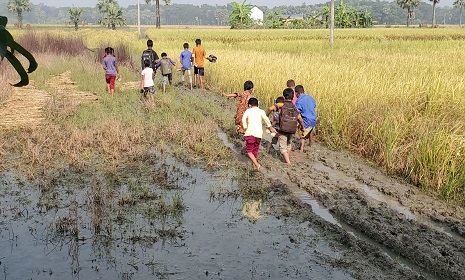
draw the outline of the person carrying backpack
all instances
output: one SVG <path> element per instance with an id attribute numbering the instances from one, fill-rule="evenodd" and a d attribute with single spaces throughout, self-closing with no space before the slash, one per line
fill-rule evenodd
<path id="1" fill-rule="evenodd" d="M 152 68 L 154 72 L 153 71 L 153 76 L 155 75 L 156 71 L 156 70 L 155 66 L 159 59 L 159 57 L 157 53 L 153 49 L 153 42 L 150 38 L 148 41 L 147 39 L 147 49 L 143 51 L 141 58 L 141 69 L 144 70 L 145 68 L 145 60 L 151 61 L 150 62 L 150 68 Z"/>
<path id="2" fill-rule="evenodd" d="M 294 92 L 292 88 L 286 88 L 283 92 L 284 101 L 283 105 L 279 107 L 275 105 L 266 110 L 267 115 L 278 110 L 279 115 L 278 138 L 281 153 L 286 163 L 290 164 L 290 155 L 292 148 L 292 142 L 291 144 L 292 137 L 297 131 L 297 125 L 299 124 L 304 127 L 303 119 L 298 110 L 292 102 L 294 96 Z"/>

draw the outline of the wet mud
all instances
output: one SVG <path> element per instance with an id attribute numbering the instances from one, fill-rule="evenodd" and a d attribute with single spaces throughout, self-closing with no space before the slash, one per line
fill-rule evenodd
<path id="1" fill-rule="evenodd" d="M 362 279 L 403 279 L 414 277 L 411 279 L 465 279 L 465 240 L 463 236 L 463 208 L 451 205 L 422 193 L 414 186 L 405 183 L 398 179 L 387 176 L 360 159 L 345 152 L 330 150 L 319 144 L 315 144 L 304 153 L 294 153 L 292 166 L 285 166 L 280 162 L 277 166 L 278 156 L 267 156 L 267 167 L 275 173 L 281 171 L 284 178 L 291 181 L 299 189 L 294 193 L 304 190 L 312 199 L 317 201 L 319 207 L 327 210 L 338 227 L 351 234 L 353 240 L 339 239 L 341 244 L 357 250 L 367 250 L 366 255 L 371 263 L 383 269 L 386 264 L 382 259 L 387 256 L 404 268 L 409 269 L 412 275 L 408 275 L 394 277 L 394 272 L 399 269 L 395 267 L 388 268 L 393 274 L 389 276 L 371 276 L 366 272 L 355 272 L 356 277 Z M 351 258 L 349 257 L 341 262 L 335 262 L 345 267 L 350 267 Z M 375 256 L 369 253 L 372 247 L 377 248 Z M 320 214 L 327 222 L 331 222 L 324 214 Z"/>

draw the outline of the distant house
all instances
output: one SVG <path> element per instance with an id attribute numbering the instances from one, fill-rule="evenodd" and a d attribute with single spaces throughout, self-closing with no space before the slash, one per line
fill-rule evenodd
<path id="1" fill-rule="evenodd" d="M 256 22 L 260 24 L 262 24 L 264 19 L 264 12 L 257 7 L 255 5 L 251 10 L 250 18 Z"/>

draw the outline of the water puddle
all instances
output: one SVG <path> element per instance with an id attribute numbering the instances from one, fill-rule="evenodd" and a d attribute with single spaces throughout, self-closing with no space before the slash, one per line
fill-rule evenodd
<path id="1" fill-rule="evenodd" d="M 370 197 L 377 201 L 386 203 L 389 207 L 404 215 L 408 219 L 412 220 L 416 220 L 416 216 L 412 212 L 406 208 L 402 206 L 396 201 L 389 197 L 384 195 L 378 191 L 369 187 L 365 184 L 359 182 L 354 178 L 348 176 L 344 173 L 326 166 L 320 162 L 315 162 L 312 167 L 317 170 L 324 172 L 329 175 L 332 179 L 352 185 L 362 190 Z"/>
<path id="2" fill-rule="evenodd" d="M 431 220 L 431 219 L 413 214 L 410 210 L 403 206 L 397 201 L 391 197 L 383 194 L 379 191 L 365 184 L 361 183 L 355 178 L 347 176 L 346 174 L 340 171 L 331 168 L 327 166 L 320 162 L 315 162 L 312 167 L 317 170 L 321 171 L 327 174 L 333 179 L 337 181 L 342 183 L 349 184 L 359 189 L 364 191 L 368 196 L 377 201 L 385 204 L 392 209 L 404 215 L 406 219 L 413 220 L 436 230 L 450 237 L 462 239 L 464 238 L 449 229 Z"/>
<path id="3" fill-rule="evenodd" d="M 325 208 L 321 206 L 320 205 L 316 200 L 311 198 L 306 191 L 298 190 L 291 190 L 300 200 L 307 204 L 311 206 L 313 212 L 317 215 L 322 218 L 326 221 L 337 226 L 342 227 L 342 226 L 331 214 L 328 209 Z"/>
<path id="4" fill-rule="evenodd" d="M 249 183 L 241 174 L 233 176 L 226 171 L 213 174 L 196 167 L 188 166 L 168 156 L 155 156 L 152 163 L 144 163 L 130 169 L 121 170 L 113 174 L 65 174 L 44 191 L 11 173 L 0 174 L 0 218 L 0 278 L 8 280 L 15 279 L 251 279 L 353 279 L 349 273 L 322 262 L 319 255 L 337 255 L 321 237 L 307 225 L 289 222 L 268 214 L 268 209 L 276 207 L 261 199 L 244 196 L 235 196 L 241 185 Z"/>
<path id="5" fill-rule="evenodd" d="M 417 272 L 421 272 L 426 277 L 422 269 L 412 262 L 398 254 L 389 248 L 368 237 L 363 233 L 341 220 L 335 218 L 326 207 L 321 206 L 319 202 L 311 197 L 306 191 L 299 188 L 298 185 L 287 179 L 280 176 L 280 179 L 288 188 L 293 194 L 303 202 L 311 206 L 313 213 L 315 214 L 327 222 L 342 228 L 348 233 L 356 238 L 364 241 L 378 248 L 386 255 L 400 264 L 403 268 L 411 269 Z M 277 177 L 272 173 L 264 169 L 263 172 L 268 178 L 276 179 Z M 433 277 L 428 275 L 427 279 L 436 279 Z"/>

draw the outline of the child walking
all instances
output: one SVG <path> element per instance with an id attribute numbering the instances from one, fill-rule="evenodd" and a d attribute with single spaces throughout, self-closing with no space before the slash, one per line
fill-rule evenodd
<path id="1" fill-rule="evenodd" d="M 189 46 L 188 42 L 183 44 L 184 50 L 180 55 L 180 60 L 182 68 L 181 67 L 182 74 L 181 78 L 182 84 L 182 86 L 185 86 L 185 74 L 187 73 L 189 80 L 190 87 L 191 91 L 193 89 L 192 78 L 192 74 L 191 70 L 193 57 L 191 52 L 189 50 Z"/>
<path id="2" fill-rule="evenodd" d="M 272 115 L 270 119 L 271 124 L 272 124 L 276 131 L 279 127 L 279 112 L 278 114 L 279 108 L 281 108 L 284 104 L 284 96 L 280 96 L 275 100 L 275 104 L 271 107 L 266 110 L 266 113 L 268 116 L 271 111 L 271 108 L 275 110 Z M 271 138 L 269 142 L 267 144 L 266 153 L 270 153 L 272 145 L 278 143 L 278 135 L 274 134 L 276 135 L 271 134 L 270 136 Z"/>
<path id="3" fill-rule="evenodd" d="M 204 89 L 204 83 L 203 78 L 205 74 L 204 63 L 204 58 L 209 59 L 207 60 L 212 61 L 212 57 L 207 57 L 205 48 L 202 47 L 201 43 L 201 39 L 195 39 L 196 47 L 194 47 L 192 52 L 194 57 L 194 83 L 197 87 L 199 81 L 200 85 L 200 89 Z"/>
<path id="4" fill-rule="evenodd" d="M 114 55 L 114 49 L 110 47 L 106 47 L 108 48 L 105 48 L 105 57 L 104 57 L 102 62 L 102 66 L 105 71 L 105 78 L 107 86 L 107 89 L 109 93 L 114 94 L 115 82 L 117 75 L 119 76 L 119 72 L 117 59 Z"/>
<path id="5" fill-rule="evenodd" d="M 236 128 L 236 132 L 240 134 L 244 134 L 245 130 L 243 126 L 242 125 L 242 117 L 245 111 L 247 110 L 248 106 L 248 102 L 250 98 L 254 98 L 252 93 L 254 86 L 253 82 L 249 80 L 244 83 L 244 90 L 241 94 L 237 92 L 232 94 L 227 94 L 223 92 L 222 95 L 226 97 L 240 97 L 240 100 L 236 111 L 235 120 Z"/>
<path id="6" fill-rule="evenodd" d="M 177 65 L 174 61 L 169 58 L 168 58 L 166 53 L 161 53 L 162 59 L 156 64 L 155 69 L 157 69 L 161 66 L 161 71 L 163 78 L 163 93 L 166 93 L 166 84 L 169 82 L 170 87 L 172 84 L 172 65 Z"/>
<path id="7" fill-rule="evenodd" d="M 297 98 L 297 102 L 294 104 L 299 111 L 302 117 L 305 126 L 300 128 L 298 131 L 300 138 L 300 151 L 304 153 L 305 140 L 308 139 L 310 146 L 313 142 L 313 130 L 316 125 L 317 120 L 317 116 L 315 108 L 316 108 L 316 103 L 315 99 L 311 96 L 305 93 L 304 87 L 301 85 L 296 85 L 295 91 Z"/>
<path id="8" fill-rule="evenodd" d="M 267 110 L 266 114 L 269 115 L 269 113 L 278 111 L 279 115 L 279 120 L 278 139 L 281 153 L 286 163 L 290 164 L 290 156 L 292 148 L 291 140 L 293 135 L 297 132 L 297 125 L 299 124 L 304 127 L 303 119 L 299 112 L 295 106 L 292 102 L 294 96 L 294 92 L 292 88 L 286 88 L 283 92 L 284 102 L 281 107 L 277 106 L 272 106 Z"/>
<path id="9" fill-rule="evenodd" d="M 141 81 L 141 92 L 143 93 L 144 99 L 146 102 L 149 98 L 151 104 L 154 105 L 154 96 L 155 92 L 154 85 L 153 77 L 154 73 L 153 69 L 152 69 L 150 60 L 145 60 L 144 63 L 144 69 L 141 73 L 142 78 Z"/>
<path id="10" fill-rule="evenodd" d="M 263 136 L 263 131 L 262 122 L 264 122 L 266 126 L 270 131 L 275 133 L 276 131 L 271 124 L 264 110 L 260 109 L 258 106 L 258 100 L 255 98 L 250 98 L 248 101 L 248 108 L 245 112 L 242 117 L 242 125 L 245 130 L 244 139 L 246 142 L 246 151 L 248 156 L 252 162 L 255 169 L 260 170 L 261 166 L 258 162 L 258 152 L 261 140 Z"/>

